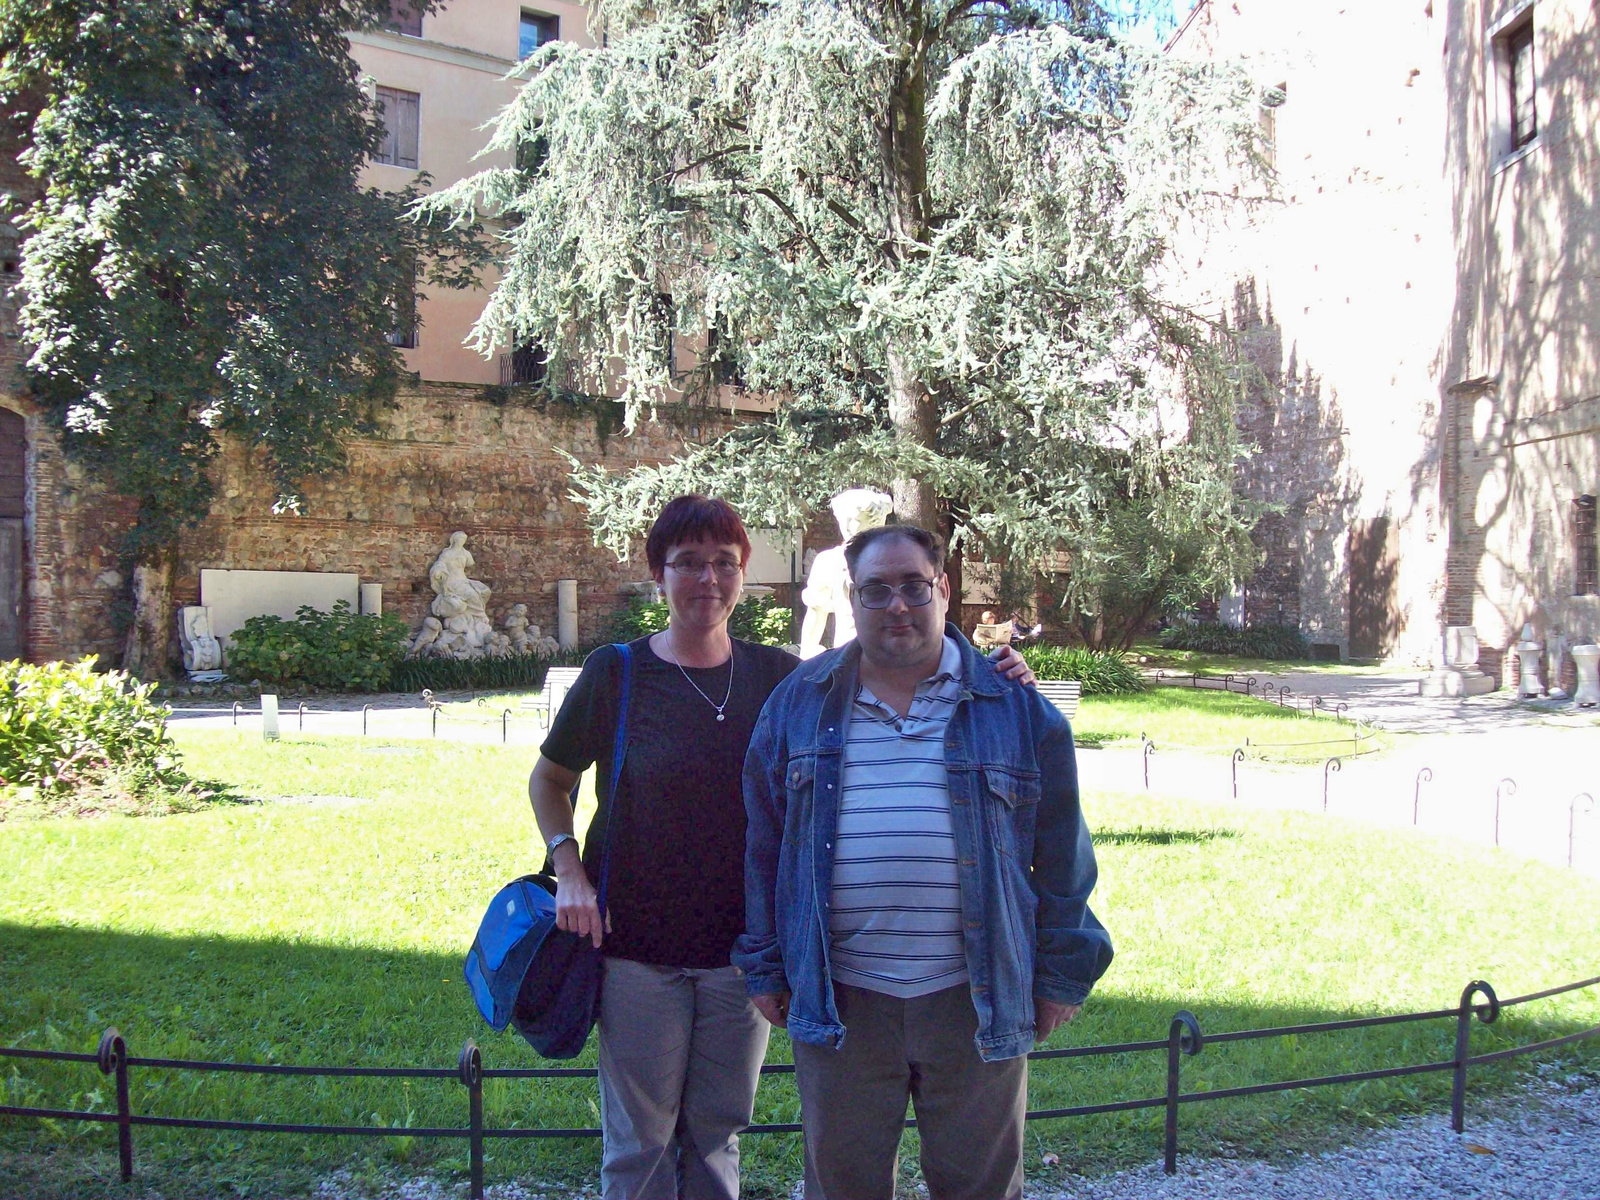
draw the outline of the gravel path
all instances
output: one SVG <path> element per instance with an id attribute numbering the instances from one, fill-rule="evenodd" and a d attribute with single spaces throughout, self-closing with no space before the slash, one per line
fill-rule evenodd
<path id="1" fill-rule="evenodd" d="M 1600 1089 L 1593 1076 L 1569 1076 L 1552 1064 L 1544 1068 L 1541 1081 L 1501 1099 L 1492 1110 L 1469 1108 L 1466 1134 L 1454 1135 L 1444 1114 L 1409 1118 L 1381 1130 L 1362 1134 L 1346 1149 L 1270 1162 L 1179 1156 L 1177 1175 L 1166 1177 L 1158 1160 L 1146 1166 L 1097 1177 L 1070 1176 L 1064 1190 L 1026 1189 L 1027 1200 L 1403 1200 L 1592 1200 L 1600 1199 Z M 396 1180 L 376 1188 L 341 1174 L 326 1180 L 314 1193 L 316 1200 L 462 1200 L 466 1185 L 426 1179 Z M 597 1192 L 590 1188 L 575 1191 L 531 1181 L 491 1181 L 485 1200 L 591 1200 Z"/>
<path id="2" fill-rule="evenodd" d="M 1527 1198 L 1541 1200 L 1593 1200 L 1600 1195 L 1600 1087 L 1548 1078 L 1497 1109 L 1500 1115 L 1470 1111 L 1464 1135 L 1453 1134 L 1445 1114 L 1405 1119 L 1394 1127 L 1364 1135 L 1346 1149 L 1274 1163 L 1179 1156 L 1177 1175 L 1166 1177 L 1159 1163 L 1096 1178 L 1072 1177 L 1064 1190 L 1048 1192 L 1029 1189 L 1030 1200 L 1205 1200 L 1246 1197 L 1256 1200 L 1454 1200 Z"/>

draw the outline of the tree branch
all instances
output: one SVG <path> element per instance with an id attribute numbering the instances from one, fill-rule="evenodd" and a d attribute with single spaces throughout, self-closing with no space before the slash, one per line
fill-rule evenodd
<path id="1" fill-rule="evenodd" d="M 788 203 L 779 196 L 771 188 L 761 187 L 751 188 L 736 184 L 731 186 L 731 190 L 737 194 L 761 196 L 770 201 L 789 221 L 797 233 L 809 246 L 824 267 L 831 266 L 831 261 Z"/>

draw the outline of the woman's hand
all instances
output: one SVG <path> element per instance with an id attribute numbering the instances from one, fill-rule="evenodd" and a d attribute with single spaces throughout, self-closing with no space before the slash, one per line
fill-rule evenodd
<path id="1" fill-rule="evenodd" d="M 604 932 L 610 932 L 609 918 L 603 925 L 600 917 L 596 892 L 572 843 L 568 842 L 557 849 L 556 856 L 564 861 L 557 865 L 556 919 L 557 927 L 583 937 L 591 937 L 595 947 L 600 948 Z"/>
<path id="2" fill-rule="evenodd" d="M 1035 674 L 1015 648 L 1009 645 L 1004 645 L 991 652 L 991 660 L 1003 677 L 1025 686 L 1033 686 L 1036 682 Z"/>

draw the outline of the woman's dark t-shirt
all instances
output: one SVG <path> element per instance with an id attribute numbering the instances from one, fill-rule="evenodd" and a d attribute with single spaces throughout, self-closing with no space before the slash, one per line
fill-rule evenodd
<path id="1" fill-rule="evenodd" d="M 647 637 L 631 642 L 635 666 L 626 753 L 620 779 L 608 888 L 612 928 L 603 941 L 605 954 L 656 965 L 705 968 L 728 967 L 731 947 L 744 928 L 743 876 L 746 820 L 742 794 L 742 770 L 753 727 L 771 691 L 800 661 L 783 650 L 733 639 L 732 691 L 720 723 L 713 704 L 695 691 L 678 666 L 655 655 Z M 553 763 L 578 773 L 600 763 L 596 778 L 599 805 L 582 857 L 596 887 L 612 798 L 609 785 L 621 679 L 619 655 L 609 645 L 592 653 L 555 719 L 540 752 Z M 729 665 L 708 669 L 686 668 L 690 680 L 718 704 L 729 689 Z"/>

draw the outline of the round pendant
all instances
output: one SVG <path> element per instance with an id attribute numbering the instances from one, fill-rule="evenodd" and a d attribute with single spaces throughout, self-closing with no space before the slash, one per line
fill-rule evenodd
<path id="1" fill-rule="evenodd" d="M 718 712 L 716 716 L 716 721 L 720 722 L 724 721 L 724 713 Z"/>

